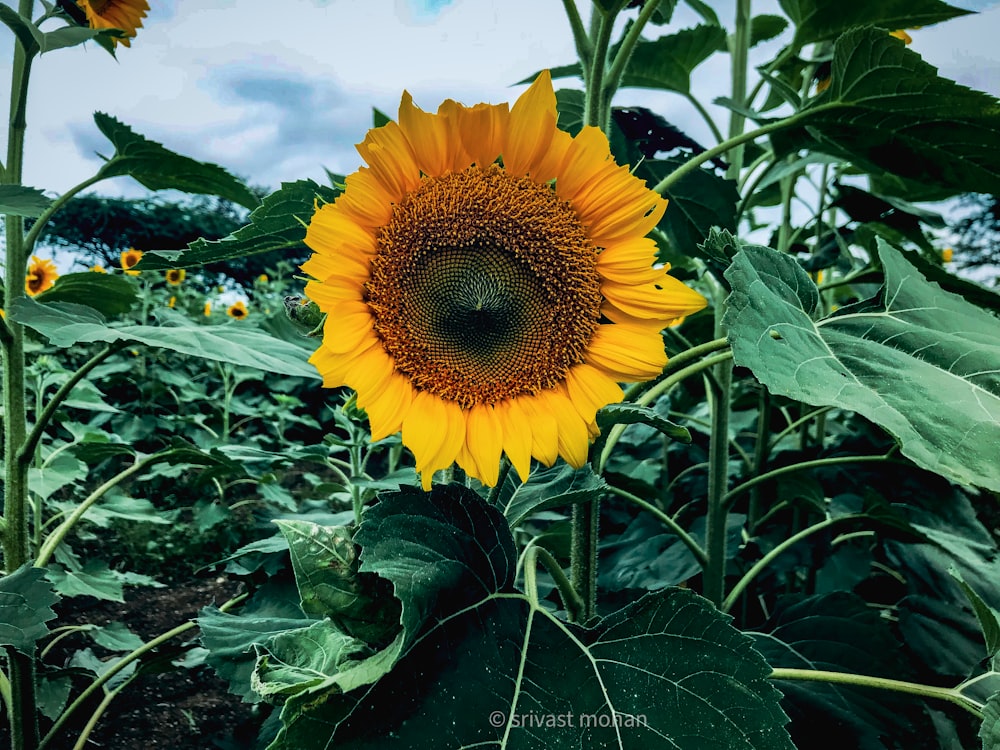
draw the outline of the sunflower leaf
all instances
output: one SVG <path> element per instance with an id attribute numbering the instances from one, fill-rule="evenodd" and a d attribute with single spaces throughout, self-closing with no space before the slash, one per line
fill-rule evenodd
<path id="1" fill-rule="evenodd" d="M 690 443 L 692 439 L 688 429 L 669 420 L 648 407 L 630 403 L 620 403 L 605 405 L 597 414 L 597 423 L 602 433 L 615 424 L 647 424 L 666 436 L 683 443 Z"/>
<path id="2" fill-rule="evenodd" d="M 90 271 L 63 275 L 57 279 L 54 286 L 34 298 L 38 303 L 47 304 L 55 302 L 70 303 L 89 306 L 106 316 L 112 316 L 128 312 L 137 299 L 136 287 L 123 277 L 97 273 Z"/>
<path id="3" fill-rule="evenodd" d="M 775 610 L 760 632 L 750 634 L 756 648 L 773 667 L 833 671 L 896 678 L 905 673 L 906 665 L 901 657 L 900 646 L 884 619 L 858 596 L 844 591 L 810 597 L 787 596 L 779 600 Z M 891 736 L 902 746 L 916 746 L 931 729 L 925 708 L 911 697 L 898 694 L 878 694 L 863 688 L 804 680 L 776 680 L 775 685 L 785 694 L 781 704 L 792 720 L 790 731 L 797 747 L 833 746 L 863 748 L 882 748 L 881 738 Z"/>
<path id="4" fill-rule="evenodd" d="M 701 25 L 650 41 L 641 41 L 636 45 L 620 86 L 661 89 L 685 93 L 690 91 L 690 73 L 725 44 L 726 34 L 722 27 L 711 25 Z"/>
<path id="5" fill-rule="evenodd" d="M 684 589 L 670 589 L 646 596 L 587 629 L 561 621 L 520 594 L 492 595 L 434 623 L 387 677 L 362 694 L 332 695 L 325 702 L 290 700 L 281 715 L 285 725 L 269 750 L 317 750 L 324 748 L 504 747 L 509 750 L 581 748 L 699 747 L 783 750 L 792 748 L 775 688 L 767 681 L 771 668 L 753 649 L 749 638 L 735 629 L 707 601 Z"/>
<path id="6" fill-rule="evenodd" d="M 302 246 L 307 224 L 315 209 L 315 201 L 332 202 L 340 192 L 334 188 L 320 185 L 311 180 L 303 180 L 292 183 L 283 183 L 281 188 L 264 199 L 261 205 L 249 215 L 249 224 L 220 240 L 199 239 L 189 244 L 189 249 L 182 251 L 147 251 L 136 268 L 156 270 L 172 268 L 190 268 L 275 250 L 290 250 Z"/>
<path id="7" fill-rule="evenodd" d="M 29 56 L 38 52 L 43 44 L 43 34 L 31 20 L 21 15 L 5 3 L 0 5 L 0 20 L 10 28 Z"/>
<path id="8" fill-rule="evenodd" d="M 97 126 L 115 147 L 115 155 L 103 165 L 98 174 L 99 179 L 128 175 L 150 190 L 173 189 L 185 192 L 215 195 L 252 209 L 257 207 L 260 201 L 248 187 L 221 167 L 214 164 L 200 162 L 175 153 L 135 132 L 128 126 L 106 114 L 98 112 L 94 116 Z"/>
<path id="9" fill-rule="evenodd" d="M 951 6 L 939 0 L 882 0 L 875 2 L 842 3 L 831 0 L 779 0 L 781 7 L 795 25 L 796 29 L 793 45 L 797 47 L 813 42 L 834 38 L 853 27 L 871 25 L 879 26 L 889 30 L 911 28 L 939 23 L 972 12 Z"/>
<path id="10" fill-rule="evenodd" d="M 953 568 L 948 573 L 955 579 L 970 603 L 983 632 L 986 647 L 987 657 L 991 660 L 993 669 L 1000 672 L 1000 661 L 997 657 L 1000 652 L 1000 613 L 985 602 L 979 594 L 970 586 L 966 582 L 959 571 Z"/>
<path id="11" fill-rule="evenodd" d="M 506 497 L 500 496 L 500 508 L 512 528 L 517 526 L 530 514 L 550 508 L 563 507 L 596 499 L 607 488 L 607 484 L 601 476 L 595 474 L 589 465 L 577 470 L 566 464 L 562 464 L 557 466 L 532 472 L 527 482 L 519 485 Z"/>
<path id="12" fill-rule="evenodd" d="M 224 325 L 200 325 L 179 313 L 164 308 L 155 313 L 164 325 L 108 324 L 100 313 L 92 308 L 69 303 L 42 304 L 28 297 L 21 297 L 8 311 L 12 319 L 41 333 L 55 346 L 66 347 L 79 343 L 96 342 L 133 341 L 215 361 L 219 361 L 285 375 L 314 379 L 320 377 L 307 361 L 308 351 L 235 321 Z"/>
<path id="13" fill-rule="evenodd" d="M 51 198 L 46 197 L 41 190 L 25 186 L 0 184 L 0 214 L 15 215 L 34 218 L 40 216 L 49 206 L 52 202 Z"/>
<path id="14" fill-rule="evenodd" d="M 969 192 L 1000 193 L 1000 151 L 993 146 L 1000 141 L 1000 106 L 992 96 L 965 87 L 937 75 L 936 69 L 881 29 L 861 28 L 845 32 L 835 43 L 830 86 L 794 118 L 796 127 L 773 134 L 772 141 L 780 156 L 804 147 L 850 160 L 857 167 L 875 173 L 887 171 L 906 180 L 949 189 L 952 193 Z"/>
<path id="15" fill-rule="evenodd" d="M 817 320 L 819 296 L 814 283 L 794 259 L 764 247 L 746 246 L 736 257 L 726 276 L 733 286 L 725 319 L 736 364 L 748 367 L 771 392 L 818 406 L 829 405 L 856 411 L 890 432 L 900 441 L 902 453 L 921 466 L 953 480 L 996 490 L 1000 489 L 1000 465 L 996 460 L 996 445 L 1000 444 L 1000 347 L 998 319 L 928 281 L 897 251 L 878 239 L 879 254 L 885 270 L 885 285 L 876 297 L 842 309 L 825 319 Z"/>
<path id="16" fill-rule="evenodd" d="M 24 654 L 31 655 L 37 641 L 48 633 L 45 623 L 55 618 L 56 614 L 50 607 L 59 600 L 45 578 L 45 569 L 32 567 L 30 563 L 0 578 L 0 646 L 10 646 Z"/>
<path id="17" fill-rule="evenodd" d="M 978 735 L 982 741 L 982 750 L 1000 750 L 1000 691 L 990 697 L 983 709 L 983 722 L 979 731 Z"/>

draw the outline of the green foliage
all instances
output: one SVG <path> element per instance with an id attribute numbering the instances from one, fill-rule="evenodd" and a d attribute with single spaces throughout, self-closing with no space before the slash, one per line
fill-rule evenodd
<path id="1" fill-rule="evenodd" d="M 31 654 L 37 641 L 49 632 L 45 623 L 54 619 L 57 614 L 50 608 L 59 600 L 45 580 L 45 571 L 29 566 L 24 566 L 0 578 L 0 646 L 9 646 L 24 654 Z"/>
<path id="2" fill-rule="evenodd" d="M 101 178 L 128 175 L 150 190 L 176 189 L 186 192 L 215 195 L 251 209 L 255 208 L 259 203 L 257 196 L 240 181 L 217 165 L 199 162 L 172 152 L 162 146 L 136 133 L 132 129 L 115 118 L 103 113 L 95 113 L 95 124 L 111 142 L 115 149 L 113 156 L 107 159 L 98 174 Z"/>
<path id="3" fill-rule="evenodd" d="M 815 405 L 833 405 L 857 411 L 889 430 L 900 440 L 902 453 L 928 469 L 971 484 L 1000 490 L 1000 477 L 992 447 L 1000 437 L 995 416 L 1000 408 L 1000 381 L 990 364 L 1000 358 L 1000 350 L 995 345 L 997 319 L 925 280 L 902 255 L 880 240 L 880 257 L 885 269 L 885 286 L 877 296 L 818 320 L 818 292 L 806 273 L 789 258 L 763 248 L 744 248 L 726 275 L 733 287 L 726 320 L 737 363 L 751 368 L 758 379 L 773 391 Z"/>
<path id="4" fill-rule="evenodd" d="M 28 217 L 37 217 L 50 206 L 51 200 L 38 189 L 13 185 L 0 185 L 0 213 L 8 215 L 16 215 Z"/>
<path id="5" fill-rule="evenodd" d="M 969 13 L 939 0 L 886 0 L 876 3 L 840 3 L 829 0 L 779 0 L 782 9 L 795 25 L 796 30 L 794 44 L 798 47 L 813 42 L 836 38 L 855 27 L 874 25 L 890 30 L 909 28 L 937 23 Z"/>
<path id="6" fill-rule="evenodd" d="M 1000 136 L 1000 107 L 992 97 L 938 76 L 935 68 L 880 29 L 860 28 L 845 32 L 835 43 L 829 88 L 810 102 L 795 119 L 798 130 L 774 138 L 780 154 L 794 151 L 806 141 L 817 150 L 850 160 L 855 165 L 871 172 L 887 171 L 904 179 L 949 190 L 953 194 L 970 191 L 997 192 L 1000 187 L 1000 156 L 992 146 Z M 933 109 L 926 106 L 928 101 L 934 101 Z"/>

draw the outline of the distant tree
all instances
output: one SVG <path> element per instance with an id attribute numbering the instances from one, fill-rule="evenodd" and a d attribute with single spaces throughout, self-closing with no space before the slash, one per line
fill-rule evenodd
<path id="1" fill-rule="evenodd" d="M 966 269 L 981 268 L 990 266 L 1000 268 L 1000 202 L 995 195 L 973 193 L 962 196 L 959 200 L 958 206 L 963 215 L 951 228 L 956 237 L 952 244 L 955 262 L 960 268 Z"/>
<path id="2" fill-rule="evenodd" d="M 126 199 L 89 194 L 75 198 L 53 216 L 42 235 L 43 242 L 73 250 L 85 265 L 100 264 L 110 268 L 120 265 L 120 253 L 132 247 L 143 251 L 185 249 L 189 243 L 198 238 L 221 239 L 247 223 L 247 213 L 245 209 L 223 199 L 200 196 L 173 201 L 156 198 Z M 275 266 L 280 259 L 299 264 L 309 256 L 304 245 L 300 253 L 268 253 L 207 266 L 203 270 L 205 286 L 211 287 L 230 279 L 240 285 L 250 286 L 257 277 Z"/>

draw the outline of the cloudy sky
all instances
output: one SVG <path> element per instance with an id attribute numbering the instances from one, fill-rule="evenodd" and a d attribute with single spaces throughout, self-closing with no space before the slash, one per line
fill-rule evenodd
<path id="1" fill-rule="evenodd" d="M 151 0 L 153 9 L 131 48 L 119 48 L 117 61 L 94 44 L 46 54 L 35 63 L 29 101 L 25 183 L 58 193 L 92 175 L 99 163 L 93 153 L 109 151 L 90 117 L 95 110 L 110 113 L 143 134 L 189 156 L 215 162 L 256 184 L 274 188 L 282 181 L 306 178 L 325 180 L 324 167 L 339 173 L 351 172 L 360 162 L 353 148 L 370 125 L 372 105 L 393 115 L 404 87 L 424 109 L 433 109 L 448 96 L 468 104 L 511 100 L 524 88 L 511 85 L 541 68 L 571 62 L 575 54 L 560 0 Z M 980 14 L 913 32 L 913 48 L 948 76 L 968 85 L 1000 96 L 1000 58 L 995 41 L 1000 27 L 1000 4 L 986 0 L 953 0 L 956 4 L 981 10 Z M 631 90 L 619 94 L 618 104 L 646 104 L 707 142 L 709 138 L 685 101 L 673 95 Z M 728 78 L 726 57 L 718 55 L 702 69 L 694 84 L 705 100 L 727 93 L 718 86 Z M 139 194 L 133 182 L 122 177 L 97 186 L 103 194 Z M 697 18 L 680 8 L 670 30 L 695 25 Z M 732 0 L 713 0 L 724 22 L 732 16 Z M 775 0 L 756 0 L 754 12 L 774 11 Z M 6 33 L 0 42 L 0 59 L 9 60 L 10 40 Z M 760 53 L 773 56 L 775 45 Z M 9 81 L 9 68 L 0 75 Z"/>

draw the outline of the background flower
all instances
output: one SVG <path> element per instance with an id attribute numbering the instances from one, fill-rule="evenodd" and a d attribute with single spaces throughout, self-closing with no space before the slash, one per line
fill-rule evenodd
<path id="1" fill-rule="evenodd" d="M 130 39 L 136 37 L 137 29 L 142 27 L 142 20 L 150 9 L 147 0 L 77 0 L 77 4 L 84 10 L 89 26 L 94 29 L 102 29 L 109 28 L 122 30 L 127 35 L 123 38 L 115 38 L 114 43 L 130 47 Z"/>
<path id="2" fill-rule="evenodd" d="M 50 259 L 41 259 L 36 256 L 32 256 L 25 278 L 25 285 L 26 293 L 30 296 L 34 296 L 52 287 L 59 275 L 55 265 Z"/>
<path id="3" fill-rule="evenodd" d="M 247 317 L 248 311 L 245 304 L 242 300 L 239 300 L 227 308 L 227 314 L 228 316 L 238 320 Z"/>
<path id="4" fill-rule="evenodd" d="M 127 275 L 136 276 L 142 272 L 136 270 L 128 270 L 138 264 L 142 257 L 143 252 L 130 247 L 129 250 L 122 252 L 120 256 L 121 260 L 121 267 Z"/>

